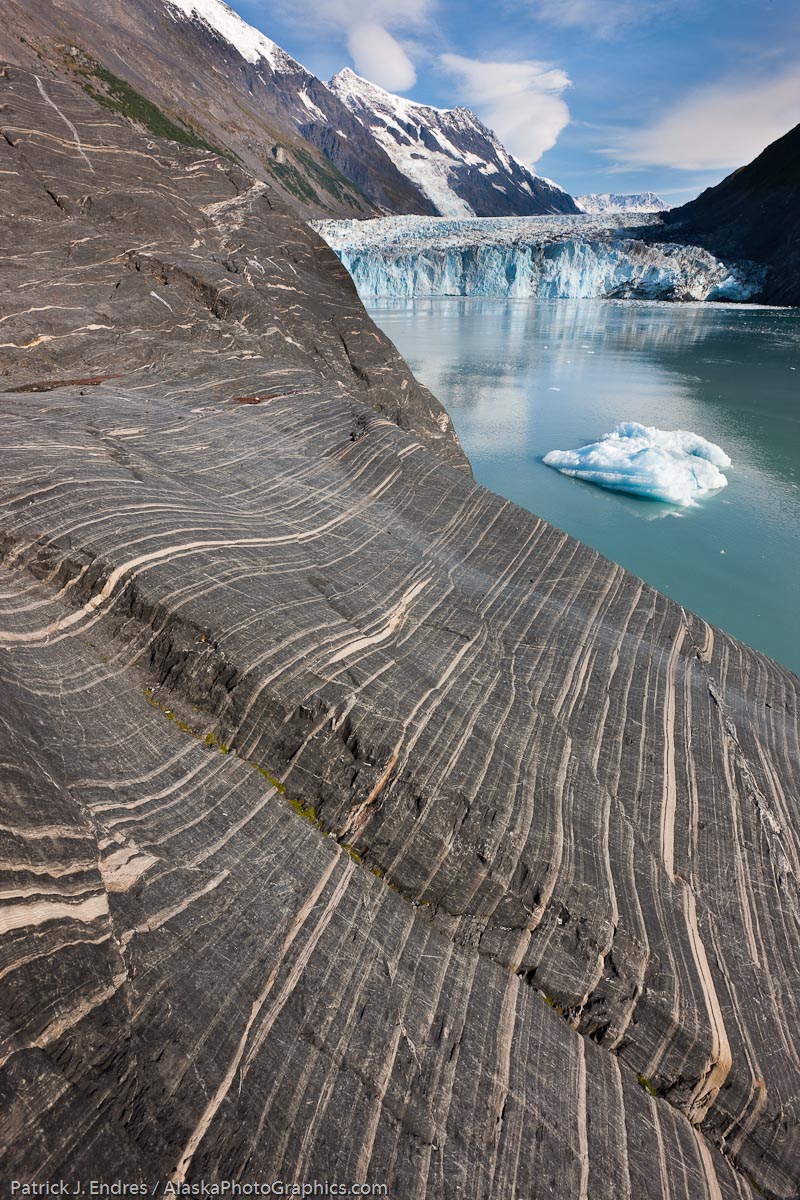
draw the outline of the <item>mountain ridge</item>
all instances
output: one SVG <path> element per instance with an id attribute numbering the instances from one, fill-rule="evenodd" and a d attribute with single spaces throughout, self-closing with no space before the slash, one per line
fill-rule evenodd
<path id="1" fill-rule="evenodd" d="M 410 178 L 436 209 L 435 215 L 447 217 L 538 215 L 557 212 L 572 213 L 579 211 L 570 195 L 556 185 L 535 175 L 508 151 L 469 107 L 441 108 L 400 97 L 344 68 L 333 77 L 328 86 L 371 133 L 402 173 Z"/>
<path id="2" fill-rule="evenodd" d="M 675 240 L 692 241 L 723 257 L 753 260 L 767 267 L 767 275 L 760 299 L 770 303 L 800 305 L 800 124 L 768 146 L 750 163 L 735 170 L 718 184 L 706 190 L 694 200 L 664 215 L 665 235 Z"/>
<path id="3" fill-rule="evenodd" d="M 43 62 L 66 77 L 89 78 L 99 96 L 109 82 L 98 84 L 98 70 L 108 72 L 161 111 L 178 128 L 188 123 L 199 143 L 222 149 L 258 177 L 269 182 L 292 207 L 305 216 L 370 217 L 380 213 L 434 216 L 440 210 L 411 170 L 402 169 L 384 144 L 339 95 L 266 35 L 248 24 L 222 0 L 124 0 L 109 7 L 108 0 L 84 0 L 78 9 L 68 0 L 6 0 L 8 19 L 0 30 L 0 54 L 32 67 Z M 457 186 L 484 213 L 576 211 L 565 192 L 531 174 L 511 156 L 468 109 L 440 110 L 443 119 L 461 123 L 463 135 L 490 149 L 492 181 L 485 180 L 473 162 L 450 160 L 461 179 Z M 114 48 L 125 44 L 124 56 Z"/>

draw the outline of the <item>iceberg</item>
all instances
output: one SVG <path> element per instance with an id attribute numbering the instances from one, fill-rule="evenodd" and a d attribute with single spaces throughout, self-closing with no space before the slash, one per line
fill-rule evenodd
<path id="1" fill-rule="evenodd" d="M 721 472 L 731 466 L 731 460 L 719 446 L 694 433 L 682 430 L 666 431 L 632 422 L 622 422 L 596 442 L 568 451 L 554 450 L 544 456 L 543 462 L 564 474 L 611 489 L 683 507 L 694 505 L 698 499 L 727 486 L 727 477 Z"/>

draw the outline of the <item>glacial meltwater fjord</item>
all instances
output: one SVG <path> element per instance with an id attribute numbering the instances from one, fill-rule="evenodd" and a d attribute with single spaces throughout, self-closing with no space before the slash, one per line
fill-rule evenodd
<path id="1" fill-rule="evenodd" d="M 749 306 L 596 300 L 557 301 L 438 298 L 368 301 L 371 314 L 404 355 L 416 373 L 447 407 L 479 482 L 537 514 L 611 558 L 691 610 L 800 673 L 800 311 Z M 732 460 L 727 488 L 687 509 L 607 491 L 550 470 L 541 460 L 550 450 L 575 448 L 596 440 L 623 421 L 696 433 L 723 447 Z"/>

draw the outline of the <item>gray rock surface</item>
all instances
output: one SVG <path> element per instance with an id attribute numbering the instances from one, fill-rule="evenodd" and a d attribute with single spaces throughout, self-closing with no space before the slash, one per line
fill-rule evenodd
<path id="1" fill-rule="evenodd" d="M 0 482 L 0 743 L 4 875 L 0 900 L 0 1178 L 370 1180 L 406 1197 L 716 1200 L 796 1197 L 800 1186 L 798 680 L 558 531 L 474 484 L 443 412 L 368 319 L 333 252 L 243 171 L 206 153 L 148 139 L 68 84 L 10 65 L 1 75 L 3 448 Z"/>
<path id="2" fill-rule="evenodd" d="M 270 58 L 258 56 L 252 62 L 206 21 L 167 0 L 29 0 L 3 0 L 3 22 L 0 26 L 0 55 L 38 70 L 43 64 L 102 94 L 107 90 L 102 71 L 107 69 L 161 109 L 165 115 L 215 147 L 221 148 L 258 178 L 266 181 L 289 208 L 305 214 L 372 215 L 378 209 L 425 214 L 434 211 L 347 109 L 314 75 L 279 47 L 266 41 Z M 124 96 L 123 112 L 140 113 L 142 108 L 135 97 Z M 235 26 L 245 43 L 254 32 L 241 22 Z M 205 7 L 225 8 L 214 0 Z"/>

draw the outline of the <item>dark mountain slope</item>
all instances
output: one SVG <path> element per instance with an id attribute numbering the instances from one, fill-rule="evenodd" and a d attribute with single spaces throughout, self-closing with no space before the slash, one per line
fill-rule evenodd
<path id="1" fill-rule="evenodd" d="M 716 186 L 705 191 L 695 200 L 663 215 L 668 238 L 702 245 L 720 257 L 731 259 L 750 259 L 768 268 L 761 298 L 764 302 L 800 305 L 800 129 L 799 125 L 770 145 L 750 164 L 735 171 Z"/>
<path id="2" fill-rule="evenodd" d="M 304 213 L 355 217 L 375 214 L 375 205 L 392 211 L 428 214 L 434 210 L 342 103 L 295 59 L 240 19 L 218 0 L 201 0 L 196 11 L 188 0 L 117 0 L 82 0 L 78 6 L 69 0 L 5 0 L 0 52 L 12 60 L 47 66 L 103 95 L 121 81 L 135 90 L 117 110 L 132 117 L 141 117 L 140 96 L 153 103 L 172 121 L 190 130 L 199 140 L 227 152 L 259 178 L 269 181 L 292 207 Z"/>

